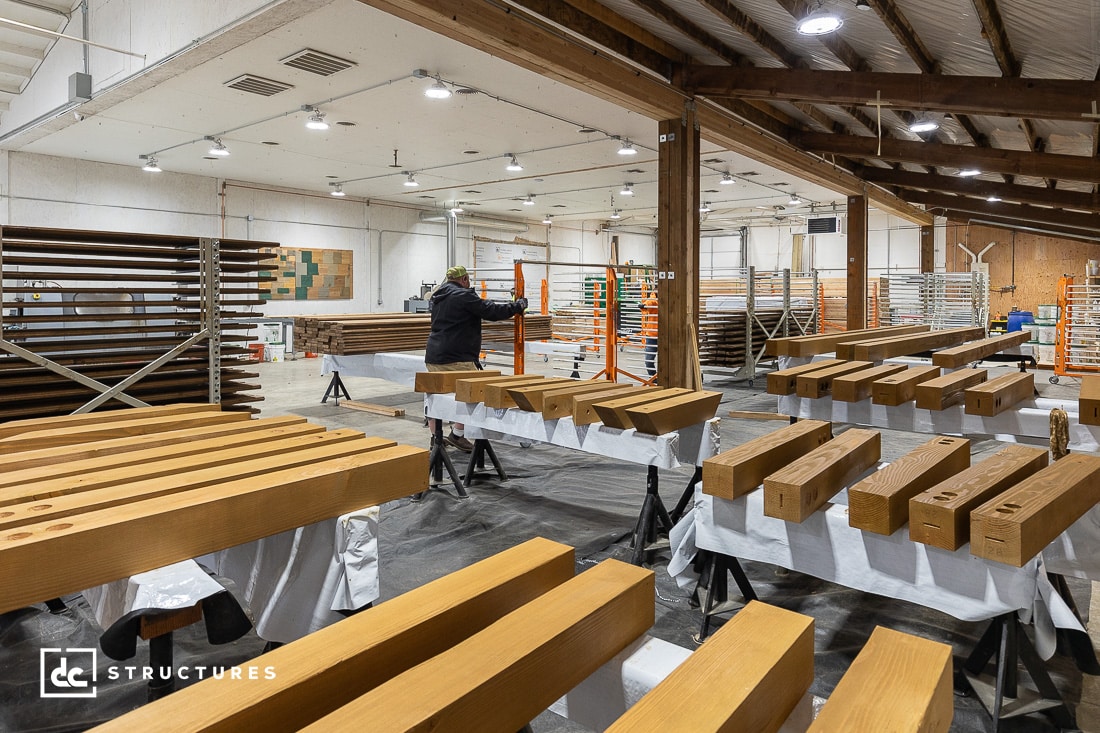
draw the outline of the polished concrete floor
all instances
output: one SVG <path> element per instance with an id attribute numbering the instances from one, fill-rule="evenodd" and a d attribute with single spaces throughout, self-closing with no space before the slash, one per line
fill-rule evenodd
<path id="1" fill-rule="evenodd" d="M 501 444 L 496 447 L 509 476 L 507 482 L 490 475 L 470 488 L 470 498 L 463 500 L 444 487 L 429 492 L 421 502 L 401 500 L 384 505 L 379 531 L 381 602 L 536 535 L 574 545 L 579 571 L 607 557 L 630 558 L 629 541 L 645 491 L 646 468 L 546 445 L 520 446 Z M 779 572 L 772 566 L 747 561 L 745 571 L 761 599 L 815 618 L 815 695 L 827 696 L 877 624 L 950 643 L 958 666 L 985 628 L 916 605 L 855 591 L 802 574 Z M 89 704 L 45 703 L 35 698 L 29 667 L 37 664 L 35 649 L 49 640 L 55 646 L 95 645 L 98 631 L 80 597 L 72 597 L 66 614 L 50 615 L 42 607 L 0 617 L 0 731 L 44 731 L 81 730 L 144 703 L 145 691 L 141 682 L 122 687 Z M 321 375 L 319 358 L 258 365 L 264 401 L 258 404 L 263 415 L 297 414 L 329 427 L 349 427 L 404 443 L 428 447 L 421 396 L 395 384 L 373 379 L 349 377 L 343 378 L 354 400 L 405 408 L 404 417 L 384 417 L 320 401 L 330 379 Z M 702 618 L 688 590 L 680 589 L 666 573 L 667 551 L 647 558 L 657 577 L 654 636 L 691 649 Z M 1080 729 L 1100 732 L 1100 687 L 1095 676 L 1083 675 L 1066 655 L 1056 655 L 1048 665 L 1059 689 L 1076 712 Z M 184 631 L 176 634 L 179 660 L 196 658 L 231 664 L 259 655 L 264 643 L 253 634 L 231 644 L 212 648 L 201 634 Z M 731 410 L 775 412 L 775 398 L 764 394 L 762 378 L 753 386 L 708 380 L 708 387 L 725 393 L 719 416 Z M 721 421 L 722 447 L 728 448 L 781 426 L 777 421 L 726 418 Z M 972 695 L 957 695 L 953 731 L 993 731 L 994 726 L 979 702 Z M 883 430 L 883 460 L 892 460 L 926 440 L 926 436 Z M 659 472 L 664 503 L 673 505 L 691 476 L 688 468 Z M 1004 721 L 1001 731 L 1056 731 L 1042 714 Z M 1070 581 L 1070 586 L 1082 614 L 1100 618 L 1089 583 Z M 576 731 L 577 727 L 547 712 L 531 724 L 535 731 Z M 1073 383 L 1049 384 L 1043 377 L 1036 380 L 1045 397 L 1071 394 Z M 974 439 L 974 453 L 984 455 L 999 447 L 993 440 Z"/>

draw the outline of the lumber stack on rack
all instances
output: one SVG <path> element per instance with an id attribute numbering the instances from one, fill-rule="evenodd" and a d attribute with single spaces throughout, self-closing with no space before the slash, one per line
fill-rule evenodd
<path id="1" fill-rule="evenodd" d="M 718 310 L 708 309 L 700 313 L 698 338 L 700 365 L 737 369 L 744 366 L 747 347 L 748 315 L 745 309 Z M 752 335 L 754 351 L 758 353 L 768 339 L 768 334 L 776 330 L 784 314 L 782 308 L 759 308 L 755 310 Z M 801 322 L 805 322 L 812 315 L 809 307 L 803 309 L 792 308 L 791 312 Z"/>
<path id="2" fill-rule="evenodd" d="M 347 314 L 323 316 L 300 316 L 294 318 L 294 350 L 337 355 L 349 355 L 425 349 L 432 322 L 429 314 L 391 313 L 374 313 L 370 314 Z M 497 322 L 482 321 L 482 343 L 512 343 L 514 336 L 513 318 Z M 550 315 L 525 314 L 525 340 L 551 339 Z"/>
<path id="3" fill-rule="evenodd" d="M 248 404 L 260 400 L 254 378 L 247 344 L 255 327 L 256 307 L 263 305 L 266 282 L 275 279 L 261 274 L 271 256 L 258 250 L 276 243 L 223 239 L 6 226 L 2 227 L 3 337 L 21 348 L 69 368 L 104 385 L 113 386 L 204 329 L 205 321 L 214 320 L 220 327 L 215 374 L 211 375 L 210 341 L 204 339 L 174 355 L 150 374 L 125 389 L 126 394 L 150 404 L 209 400 L 211 379 L 219 383 L 224 407 L 248 410 Z M 14 354 L 0 351 L 0 393 L 5 395 L 4 417 L 10 418 L 50 416 L 75 411 L 100 392 Z M 207 282 L 201 279 L 202 261 L 217 241 L 216 276 Z M 215 305 L 216 317 L 208 320 L 203 299 Z M 122 402 L 110 399 L 97 410 L 125 407 Z"/>
<path id="4" fill-rule="evenodd" d="M 113 419 L 98 424 L 71 416 L 26 420 L 5 426 L 2 465 L 19 468 L 5 473 L 0 486 L 0 561 L 11 581 L 0 586 L 0 613 L 138 573 L 426 490 L 428 473 L 428 452 L 347 429 L 329 431 L 298 418 L 251 420 L 246 413 L 221 413 L 215 405 L 199 405 L 180 412 L 172 406 L 128 409 L 108 413 Z M 206 420 L 213 416 L 230 418 L 208 427 Z"/>

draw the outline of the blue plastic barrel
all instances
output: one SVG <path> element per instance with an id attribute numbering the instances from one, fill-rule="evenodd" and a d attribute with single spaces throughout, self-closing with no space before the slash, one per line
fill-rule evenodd
<path id="1" fill-rule="evenodd" d="M 1007 325 L 1007 329 L 1009 332 L 1022 330 L 1022 324 L 1035 322 L 1031 311 L 1013 311 L 1008 314 Z"/>

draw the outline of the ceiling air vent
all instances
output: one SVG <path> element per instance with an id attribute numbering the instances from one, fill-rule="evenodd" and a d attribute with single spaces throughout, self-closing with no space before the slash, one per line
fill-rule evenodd
<path id="1" fill-rule="evenodd" d="M 250 74 L 244 74 L 225 83 L 227 87 L 250 93 L 268 97 L 294 87 L 292 85 Z"/>
<path id="2" fill-rule="evenodd" d="M 829 217 L 807 218 L 807 234 L 841 234 L 845 233 L 843 216 L 829 216 Z"/>
<path id="3" fill-rule="evenodd" d="M 282 64 L 323 76 L 329 76 L 357 65 L 353 62 L 308 48 L 280 60 Z"/>

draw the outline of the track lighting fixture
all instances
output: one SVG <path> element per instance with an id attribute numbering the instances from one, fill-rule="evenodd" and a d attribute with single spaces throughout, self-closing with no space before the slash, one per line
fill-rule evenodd
<path id="1" fill-rule="evenodd" d="M 222 142 L 220 138 L 212 137 L 207 137 L 206 139 L 211 140 L 213 144 L 208 151 L 208 156 L 225 157 L 230 155 L 230 151 L 228 149 Z"/>
<path id="2" fill-rule="evenodd" d="M 325 114 L 319 110 L 313 107 L 306 111 L 312 111 L 306 122 L 306 128 L 314 130 L 325 130 L 329 129 L 329 125 L 325 119 Z"/>
<path id="3" fill-rule="evenodd" d="M 143 155 L 138 157 L 146 162 L 142 167 L 142 171 L 158 173 L 162 172 L 157 159 L 154 155 L 149 155 L 147 156 Z"/>
<path id="4" fill-rule="evenodd" d="M 797 206 L 802 204 L 802 200 L 796 193 L 792 193 L 788 201 L 788 205 L 793 206 Z"/>
<path id="5" fill-rule="evenodd" d="M 620 192 L 620 196 L 633 196 L 634 194 L 632 187 L 632 183 L 627 182 L 629 183 L 625 183 L 623 188 Z"/>
<path id="6" fill-rule="evenodd" d="M 330 195 L 336 197 L 343 197 L 347 194 L 343 191 L 341 183 L 331 183 L 332 191 L 330 191 Z"/>
<path id="7" fill-rule="evenodd" d="M 405 172 L 407 177 L 403 184 L 406 187 L 418 187 L 420 184 L 416 180 L 413 172 L 407 171 Z"/>
<path id="8" fill-rule="evenodd" d="M 617 220 L 621 219 L 621 214 L 619 209 L 613 209 L 609 217 L 609 218 L 613 220 Z"/>
<path id="9" fill-rule="evenodd" d="M 617 151 L 619 155 L 629 156 L 627 155 L 636 155 L 637 151 L 631 141 L 627 139 L 623 139 L 621 142 L 621 148 Z"/>
<path id="10" fill-rule="evenodd" d="M 817 0 L 815 8 L 797 23 L 797 31 L 804 35 L 822 35 L 834 32 L 843 25 L 843 20 L 835 13 L 825 9 L 822 0 Z"/>
<path id="11" fill-rule="evenodd" d="M 722 185 L 732 185 L 736 182 L 733 177 L 729 172 L 725 172 L 722 176 L 720 183 Z"/>
<path id="12" fill-rule="evenodd" d="M 534 206 L 533 194 L 528 194 L 527 198 L 521 203 L 526 206 Z"/>
<path id="13" fill-rule="evenodd" d="M 446 99 L 450 97 L 452 93 L 439 77 L 436 77 L 436 81 L 423 92 L 425 96 L 432 99 Z"/>
<path id="14" fill-rule="evenodd" d="M 545 225 L 550 225 L 552 222 L 551 216 L 550 214 L 546 214 L 541 222 Z"/>
<path id="15" fill-rule="evenodd" d="M 709 207 L 709 203 L 705 202 L 700 206 L 699 213 L 708 213 L 713 210 Z"/>
<path id="16" fill-rule="evenodd" d="M 515 154 L 508 154 L 510 157 L 510 162 L 506 166 L 506 170 L 512 172 L 520 172 L 523 170 L 523 166 L 519 164 L 519 163 Z"/>

